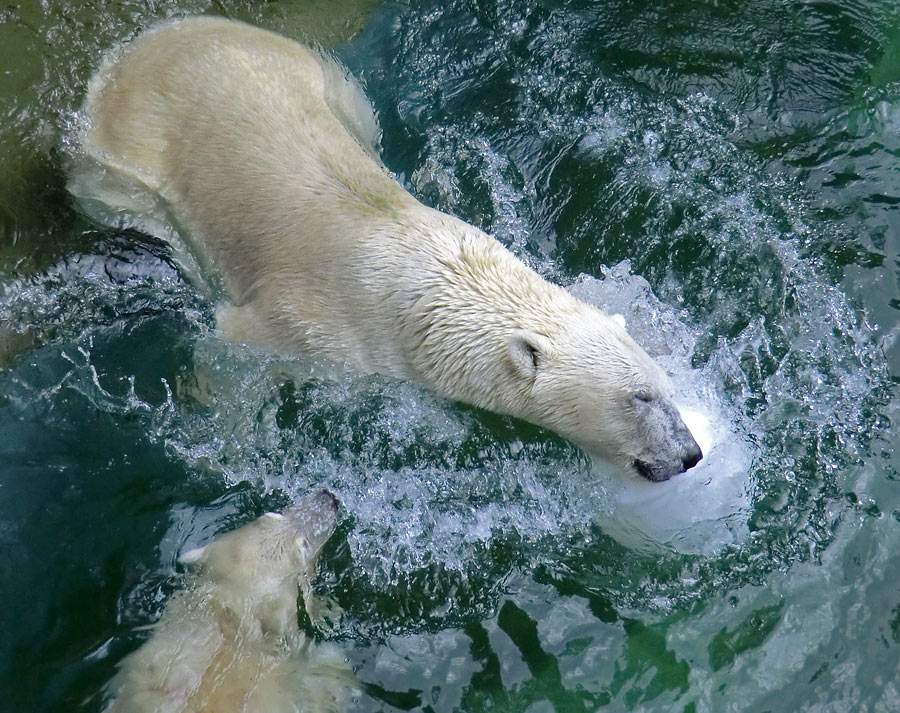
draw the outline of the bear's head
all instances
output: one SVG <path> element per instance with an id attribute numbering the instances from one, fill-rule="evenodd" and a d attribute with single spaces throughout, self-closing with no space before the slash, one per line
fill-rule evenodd
<path id="1" fill-rule="evenodd" d="M 181 562 L 199 564 L 199 582 L 209 600 L 229 616 L 246 635 L 264 635 L 285 636 L 296 631 L 298 583 L 303 585 L 304 596 L 308 594 L 308 581 L 314 570 L 317 555 L 340 521 L 340 504 L 332 494 L 323 490 L 305 498 L 282 514 L 270 512 L 235 530 L 220 535 L 205 547 L 190 551 L 181 557 Z"/>
<path id="2" fill-rule="evenodd" d="M 529 403 L 527 418 L 551 429 L 578 444 L 589 453 L 603 458 L 653 481 L 663 481 L 696 465 L 702 459 L 702 452 L 672 401 L 673 387 L 667 375 L 628 334 L 616 320 L 587 305 L 581 305 L 576 319 L 566 319 L 543 331 L 516 329 L 508 335 L 506 343 L 508 357 L 522 394 Z"/>

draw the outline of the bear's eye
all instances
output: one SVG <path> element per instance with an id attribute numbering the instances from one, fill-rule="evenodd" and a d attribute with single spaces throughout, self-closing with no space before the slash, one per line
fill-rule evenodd
<path id="1" fill-rule="evenodd" d="M 526 344 L 526 350 L 531 360 L 533 368 L 537 370 L 539 366 L 539 357 L 537 348 L 533 345 L 529 344 Z"/>
<path id="2" fill-rule="evenodd" d="M 647 392 L 639 392 L 633 395 L 633 399 L 637 401 L 643 403 L 649 403 L 653 401 L 653 395 Z"/>

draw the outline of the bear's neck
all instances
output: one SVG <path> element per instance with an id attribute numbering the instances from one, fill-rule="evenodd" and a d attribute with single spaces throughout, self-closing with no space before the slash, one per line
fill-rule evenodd
<path id="1" fill-rule="evenodd" d="M 404 334 L 408 353 L 413 357 L 411 377 L 445 396 L 498 412 L 540 421 L 531 402 L 530 386 L 515 374 L 507 346 L 510 336 L 517 330 L 534 331 L 553 340 L 585 307 L 561 288 L 545 281 L 493 238 L 470 226 L 449 241 L 456 248 L 437 258 L 435 271 L 408 312 Z"/>

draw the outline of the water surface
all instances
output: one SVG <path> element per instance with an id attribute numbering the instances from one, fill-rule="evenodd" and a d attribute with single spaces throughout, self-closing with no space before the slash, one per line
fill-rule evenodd
<path id="1" fill-rule="evenodd" d="M 309 623 L 316 635 L 340 644 L 365 686 L 353 709 L 433 711 L 893 711 L 900 701 L 896 661 L 900 637 L 900 477 L 892 398 L 898 371 L 900 148 L 900 6 L 892 2 L 461 2 L 331 6 L 198 0 L 194 2 L 46 3 L 0 9 L 0 543 L 0 689 L 11 710 L 101 711 L 104 684 L 182 583 L 178 554 L 319 486 L 335 491 L 351 515 L 322 557 L 317 590 L 334 601 L 329 615 Z M 365 85 L 381 121 L 383 161 L 419 199 L 488 230 L 546 277 L 625 319 L 632 334 L 671 372 L 684 404 L 710 419 L 708 455 L 696 470 L 661 487 L 623 480 L 555 436 L 530 425 L 441 400 L 415 386 L 372 376 L 334 376 L 301 361 L 222 341 L 213 330 L 214 303 L 183 276 L 166 246 L 138 234 L 99 228 L 78 214 L 65 194 L 65 166 L 84 85 L 105 50 L 160 18 L 201 12 L 227 14 L 329 47 Z"/>

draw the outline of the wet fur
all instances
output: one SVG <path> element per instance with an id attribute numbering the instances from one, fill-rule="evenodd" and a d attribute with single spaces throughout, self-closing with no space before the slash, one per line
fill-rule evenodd
<path id="1" fill-rule="evenodd" d="M 337 713 L 344 710 L 353 679 L 338 649 L 310 641 L 297 625 L 298 585 L 308 598 L 308 582 L 319 548 L 338 520 L 323 496 L 316 496 L 284 516 L 266 515 L 234 531 L 221 535 L 205 548 L 185 556 L 198 570 L 185 589 L 172 597 L 148 641 L 122 661 L 119 672 L 108 687 L 113 700 L 105 713 L 295 713 L 299 708 L 310 713 Z"/>
<path id="2" fill-rule="evenodd" d="M 90 85 L 85 111 L 89 123 L 81 139 L 87 163 L 73 175 L 72 190 L 87 205 L 105 205 L 117 218 L 177 241 L 179 235 L 189 237 L 202 272 L 220 274 L 232 305 L 220 311 L 219 324 L 231 338 L 348 364 L 353 368 L 418 381 L 446 397 L 525 419 L 556 431 L 590 451 L 630 469 L 640 460 L 662 479 L 682 470 L 686 452 L 697 446 L 669 401 L 672 389 L 668 378 L 615 320 L 542 279 L 490 236 L 457 219 L 422 205 L 387 173 L 374 148 L 378 128 L 358 86 L 329 61 L 288 39 L 239 23 L 213 18 L 197 18 L 154 28 L 108 59 Z M 662 407 L 636 406 L 635 396 L 647 397 Z"/>

